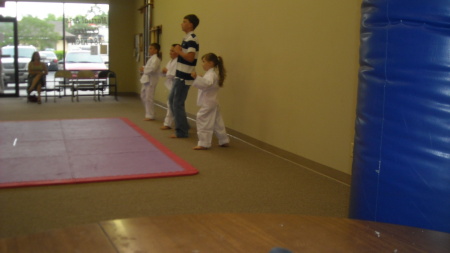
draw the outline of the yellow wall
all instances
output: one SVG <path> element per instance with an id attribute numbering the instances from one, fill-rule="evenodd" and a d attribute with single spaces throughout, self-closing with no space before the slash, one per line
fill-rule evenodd
<path id="1" fill-rule="evenodd" d="M 110 69 L 116 72 L 119 84 L 119 92 L 124 93 L 139 93 L 139 77 L 138 66 L 143 64 L 136 62 L 134 56 L 134 36 L 138 33 L 142 33 L 143 16 L 139 13 L 138 8 L 142 6 L 143 1 L 139 0 L 132 1 L 114 0 L 109 0 L 110 5 L 109 18 L 109 28 L 110 26 L 109 35 L 110 44 L 109 57 L 109 65 Z"/>
<path id="2" fill-rule="evenodd" d="M 337 1 L 333 0 L 280 0 L 276 1 L 262 0 L 217 0 L 213 1 L 199 0 L 154 0 L 153 25 L 163 25 L 161 43 L 163 55 L 162 66 L 167 63 L 171 43 L 180 43 L 184 34 L 180 27 L 184 15 L 194 13 L 200 18 L 200 24 L 196 31 L 200 41 L 200 55 L 213 52 L 223 56 L 228 73 L 220 98 L 224 120 L 227 127 L 258 140 L 345 173 L 351 174 L 351 144 L 353 140 L 358 68 L 360 5 L 362 0 Z M 136 10 L 143 4 L 143 0 L 135 0 L 135 6 L 130 7 L 130 1 L 110 0 L 111 37 L 110 66 L 121 75 L 121 92 L 137 92 L 139 87 L 137 69 L 139 65 L 132 58 L 133 35 L 142 31 L 143 16 Z M 186 105 L 188 113 L 195 114 L 198 109 L 195 104 L 197 89 L 191 88 Z M 168 94 L 161 80 L 157 90 L 156 99 L 164 103 Z M 134 22 L 135 29 L 129 27 L 129 23 Z M 197 71 L 203 73 L 199 65 Z"/>

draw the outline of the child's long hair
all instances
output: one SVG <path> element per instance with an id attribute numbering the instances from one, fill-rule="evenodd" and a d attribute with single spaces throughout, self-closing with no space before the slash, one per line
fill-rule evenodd
<path id="1" fill-rule="evenodd" d="M 222 87 L 226 76 L 226 69 L 224 68 L 224 64 L 223 59 L 221 56 L 217 56 L 217 55 L 213 53 L 209 53 L 204 55 L 203 55 L 202 59 L 205 59 L 206 61 L 213 62 L 215 67 L 219 68 L 218 69 L 219 79 L 219 86 Z"/>

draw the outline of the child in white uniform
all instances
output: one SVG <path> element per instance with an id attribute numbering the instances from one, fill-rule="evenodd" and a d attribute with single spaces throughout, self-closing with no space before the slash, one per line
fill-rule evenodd
<path id="1" fill-rule="evenodd" d="M 162 69 L 162 75 L 166 77 L 165 85 L 169 92 L 169 95 L 172 89 L 173 85 L 173 80 L 175 76 L 176 72 L 176 67 L 178 54 L 174 51 L 175 46 L 180 45 L 178 44 L 174 44 L 171 46 L 170 53 L 169 52 L 171 60 L 166 64 L 166 67 Z M 162 127 L 160 128 L 163 130 L 170 130 L 174 120 L 172 112 L 169 101 L 167 101 L 167 111 L 165 119 Z"/>
<path id="2" fill-rule="evenodd" d="M 206 72 L 203 77 L 199 76 L 194 72 L 190 75 L 195 79 L 192 85 L 199 89 L 198 93 L 197 104 L 200 108 L 197 114 L 196 120 L 197 128 L 197 132 L 199 140 L 197 146 L 192 149 L 197 150 L 205 150 L 210 149 L 213 132 L 217 136 L 220 147 L 229 147 L 229 140 L 220 111 L 218 99 L 218 93 L 221 86 L 222 88 L 226 73 L 222 58 L 217 56 L 213 53 L 208 53 L 202 57 L 202 67 Z"/>
<path id="3" fill-rule="evenodd" d="M 160 60 L 159 56 L 160 46 L 158 43 L 152 43 L 149 47 L 150 58 L 144 67 L 141 67 L 142 76 L 140 80 L 141 84 L 141 92 L 140 96 L 145 108 L 145 121 L 151 121 L 155 119 L 154 104 L 154 98 L 156 86 L 158 82 L 160 74 Z"/>

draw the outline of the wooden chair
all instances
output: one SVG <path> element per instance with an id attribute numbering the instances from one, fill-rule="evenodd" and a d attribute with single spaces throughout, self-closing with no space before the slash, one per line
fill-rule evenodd
<path id="1" fill-rule="evenodd" d="M 79 91 L 93 91 L 93 96 L 95 101 L 97 100 L 96 97 L 96 92 L 98 89 L 98 81 L 96 77 L 95 72 L 90 70 L 79 70 L 77 74 L 74 82 L 74 86 L 73 88 L 76 95 L 76 98 L 78 102 L 79 100 Z"/>
<path id="2" fill-rule="evenodd" d="M 72 73 L 70 71 L 64 70 L 59 70 L 55 72 L 54 79 L 54 88 L 55 92 L 58 91 L 59 98 L 61 98 L 61 94 L 62 90 L 64 93 L 64 97 L 66 94 L 66 90 L 67 88 L 71 89 L 71 96 L 73 97 L 73 85 L 71 82 L 72 77 Z M 56 95 L 55 93 L 54 100 L 56 103 Z M 73 102 L 73 98 L 72 99 Z"/>

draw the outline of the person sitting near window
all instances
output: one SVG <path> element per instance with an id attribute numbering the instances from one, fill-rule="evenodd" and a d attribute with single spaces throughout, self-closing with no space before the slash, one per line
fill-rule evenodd
<path id="1" fill-rule="evenodd" d="M 45 78 L 48 73 L 47 65 L 41 61 L 40 57 L 39 52 L 35 51 L 32 55 L 30 63 L 28 65 L 28 95 L 30 96 L 31 92 L 35 90 L 36 90 L 38 95 L 37 98 L 37 103 L 41 105 L 41 97 L 40 95 L 42 87 L 45 87 L 46 82 Z"/>

